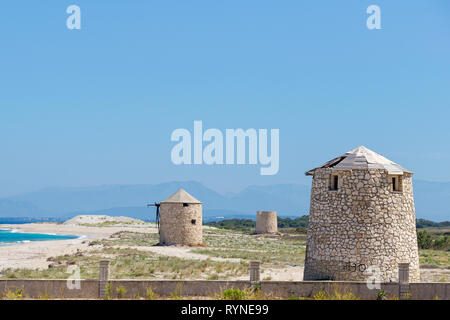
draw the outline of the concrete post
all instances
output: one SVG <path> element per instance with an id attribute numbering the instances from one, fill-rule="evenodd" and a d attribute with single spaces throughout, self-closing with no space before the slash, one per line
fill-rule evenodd
<path id="1" fill-rule="evenodd" d="M 260 266 L 261 262 L 259 261 L 250 261 L 249 272 L 250 270 L 250 281 L 252 285 L 259 282 L 260 280 Z"/>
<path id="2" fill-rule="evenodd" d="M 409 281 L 409 268 L 410 264 L 408 263 L 399 263 L 398 265 L 399 279 L 399 297 L 401 298 L 405 298 L 405 295 L 409 293 L 410 292 Z"/>
<path id="3" fill-rule="evenodd" d="M 100 262 L 99 281 L 99 297 L 102 298 L 106 298 L 106 286 L 109 280 L 109 261 L 105 260 L 101 260 Z"/>

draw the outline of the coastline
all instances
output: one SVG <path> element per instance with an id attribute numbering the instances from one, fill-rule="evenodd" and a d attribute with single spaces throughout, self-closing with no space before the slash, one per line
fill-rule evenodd
<path id="1" fill-rule="evenodd" d="M 12 268 L 47 269 L 49 264 L 47 258 L 68 254 L 73 254 L 80 250 L 88 250 L 89 241 L 106 238 L 119 231 L 146 232 L 152 233 L 157 231 L 156 229 L 148 226 L 123 226 L 97 227 L 48 223 L 31 223 L 29 224 L 4 224 L 0 225 L 0 229 L 13 229 L 23 233 L 34 233 L 64 235 L 74 235 L 79 237 L 75 239 L 58 240 L 34 241 L 3 246 L 0 246 L 0 274 L 3 269 Z"/>

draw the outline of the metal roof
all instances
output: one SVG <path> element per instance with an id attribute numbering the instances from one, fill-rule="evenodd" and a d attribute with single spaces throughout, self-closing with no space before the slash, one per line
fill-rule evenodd
<path id="1" fill-rule="evenodd" d="M 160 203 L 194 203 L 201 204 L 201 202 L 192 196 L 183 189 L 179 189 L 176 193 L 173 194 L 163 201 Z"/>
<path id="2" fill-rule="evenodd" d="M 360 146 L 340 156 L 329 161 L 317 168 L 310 170 L 305 173 L 307 175 L 313 175 L 315 170 L 319 168 L 330 168 L 336 170 L 367 169 L 382 169 L 387 170 L 389 174 L 396 174 L 401 175 L 406 172 L 409 173 L 413 173 L 406 169 L 386 158 L 363 146 Z"/>

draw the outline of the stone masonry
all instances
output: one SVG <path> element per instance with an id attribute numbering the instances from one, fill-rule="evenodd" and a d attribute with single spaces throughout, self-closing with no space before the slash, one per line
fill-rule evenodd
<path id="1" fill-rule="evenodd" d="M 255 233 L 259 234 L 270 233 L 277 233 L 278 229 L 277 228 L 277 216 L 276 212 L 272 211 L 258 211 L 257 214 L 256 220 Z"/>
<path id="2" fill-rule="evenodd" d="M 202 203 L 197 200 L 183 190 L 179 190 L 179 191 L 161 203 L 160 208 L 160 245 L 187 245 L 194 246 L 202 244 Z"/>
<path id="3" fill-rule="evenodd" d="M 369 156 L 367 161 L 370 165 L 366 168 L 360 165 L 338 164 L 343 161 L 342 157 L 307 173 L 313 175 L 304 277 L 304 280 L 344 280 L 359 281 L 374 277 L 378 273 L 378 280 L 383 282 L 398 281 L 398 263 L 410 263 L 410 282 L 416 282 L 420 280 L 412 180 L 412 173 L 406 170 L 402 171 L 386 165 L 386 169 L 382 160 L 380 165 Z M 358 150 L 359 155 L 369 152 L 379 156 L 361 146 Z M 394 190 L 393 181 L 394 176 L 397 180 L 399 190 Z M 333 176 L 337 176 L 337 190 L 333 184 Z M 359 163 L 360 157 L 354 162 Z"/>

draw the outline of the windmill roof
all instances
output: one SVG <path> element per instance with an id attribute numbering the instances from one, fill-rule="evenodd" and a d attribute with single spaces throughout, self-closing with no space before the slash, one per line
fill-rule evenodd
<path id="1" fill-rule="evenodd" d="M 315 170 L 319 168 L 331 168 L 335 170 L 367 169 L 382 169 L 387 170 L 389 174 L 396 174 L 401 175 L 406 172 L 411 174 L 412 172 L 402 167 L 396 163 L 369 149 L 363 146 L 360 146 L 344 154 L 329 161 L 317 168 L 310 170 L 305 173 L 307 175 L 313 175 Z"/>
<path id="2" fill-rule="evenodd" d="M 160 203 L 194 203 L 201 204 L 201 202 L 188 193 L 183 189 L 179 189 L 178 191 L 173 194 L 163 201 Z"/>

